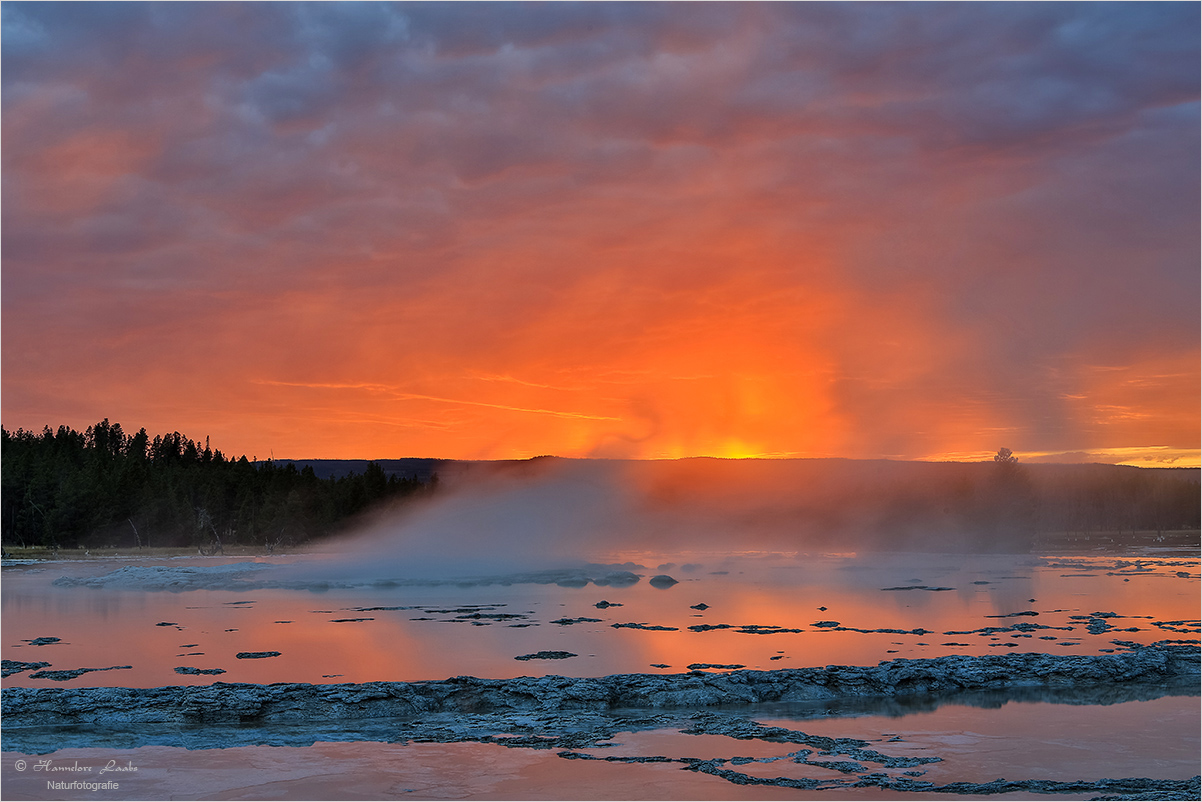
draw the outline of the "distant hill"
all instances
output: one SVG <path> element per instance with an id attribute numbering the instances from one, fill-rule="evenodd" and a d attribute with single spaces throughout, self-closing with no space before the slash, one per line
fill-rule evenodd
<path id="1" fill-rule="evenodd" d="M 397 459 L 362 460 L 316 459 L 274 459 L 275 464 L 282 466 L 293 465 L 300 471 L 306 466 L 311 467 L 318 479 L 336 479 L 364 473 L 369 463 L 373 462 L 381 467 L 388 476 L 395 476 L 400 479 L 416 479 L 424 483 L 430 480 L 433 475 L 445 469 L 454 461 L 430 458 L 403 458 Z"/>
<path id="2" fill-rule="evenodd" d="M 319 479 L 339 478 L 354 474 L 362 474 L 370 462 L 379 465 L 388 476 L 427 482 L 435 473 L 443 476 L 496 471 L 521 471 L 524 467 L 551 462 L 644 465 L 662 465 L 714 464 L 721 471 L 783 476 L 797 472 L 800 466 L 805 466 L 802 472 L 833 471 L 843 475 L 875 473 L 898 478 L 907 475 L 931 477 L 930 471 L 957 470 L 951 466 L 988 465 L 992 463 L 930 462 L 886 460 L 862 460 L 838 458 L 740 459 L 697 457 L 674 460 L 637 460 L 570 458 L 543 456 L 527 459 L 499 460 L 460 460 L 416 457 L 393 459 L 275 459 L 277 466 L 295 465 L 298 471 L 309 465 Z M 1198 482 L 1202 477 L 1202 468 L 1140 468 L 1099 463 L 1020 463 L 1023 469 L 1040 478 L 1145 474 L 1184 481 Z M 945 468 L 928 469 L 922 466 L 949 466 Z"/>
<path id="3" fill-rule="evenodd" d="M 378 465 L 387 476 L 402 479 L 415 479 L 425 484 L 436 474 L 442 479 L 481 473 L 492 473 L 500 471 L 523 471 L 548 462 L 594 463 L 627 462 L 623 461 L 576 459 L 542 456 L 526 459 L 500 460 L 460 460 L 429 458 L 410 458 L 363 460 L 347 459 L 275 459 L 274 464 L 278 466 L 294 465 L 299 471 L 308 465 L 319 479 L 340 478 L 350 475 L 362 474 L 370 462 Z"/>

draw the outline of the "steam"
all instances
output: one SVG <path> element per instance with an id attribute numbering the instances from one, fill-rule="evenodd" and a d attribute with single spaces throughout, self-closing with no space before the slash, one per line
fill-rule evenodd
<path id="1" fill-rule="evenodd" d="M 449 476 L 434 499 L 386 513 L 351 538 L 334 543 L 337 554 L 316 564 L 296 567 L 297 577 L 349 581 L 442 579 L 460 577 L 499 577 L 522 573 L 582 568 L 619 561 L 631 553 L 667 555 L 689 552 L 957 551 L 998 550 L 996 537 L 969 517 L 988 510 L 989 465 L 948 465 L 830 460 L 723 460 L 703 458 L 672 461 L 577 460 L 542 458 L 524 462 L 465 464 Z"/>
<path id="2" fill-rule="evenodd" d="M 385 515 L 348 540 L 337 543 L 338 554 L 321 565 L 296 569 L 301 572 L 317 571 L 331 580 L 368 579 L 438 579 L 458 577 L 503 576 L 518 573 L 582 567 L 602 559 L 632 531 L 647 532 L 651 520 L 634 512 L 632 495 L 611 465 L 554 460 L 552 464 L 527 463 L 515 469 L 486 470 L 450 478 L 434 500 Z"/>

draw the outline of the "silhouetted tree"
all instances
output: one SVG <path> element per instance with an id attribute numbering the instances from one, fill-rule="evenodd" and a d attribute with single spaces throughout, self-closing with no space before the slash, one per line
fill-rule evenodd
<path id="1" fill-rule="evenodd" d="M 995 462 L 1003 464 L 1014 464 L 1018 463 L 1018 458 L 1014 455 L 1010 449 L 1003 447 L 995 454 L 993 458 Z"/>

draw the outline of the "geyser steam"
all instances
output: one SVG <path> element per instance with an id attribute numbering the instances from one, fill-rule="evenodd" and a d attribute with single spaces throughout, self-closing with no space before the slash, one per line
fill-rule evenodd
<path id="1" fill-rule="evenodd" d="M 516 573 L 581 566 L 599 559 L 633 530 L 647 533 L 650 519 L 635 512 L 629 488 L 619 480 L 616 465 L 554 460 L 543 464 L 527 463 L 518 470 L 481 471 L 447 481 L 436 499 L 399 513 L 387 514 L 351 538 L 338 543 L 338 555 L 318 566 L 297 567 L 298 573 L 320 572 L 323 578 L 334 580 L 437 579 L 507 575 Z"/>
<path id="2" fill-rule="evenodd" d="M 997 486 L 994 465 L 796 460 L 723 460 L 706 458 L 666 461 L 574 460 L 543 458 L 520 463 L 468 464 L 448 477 L 435 499 L 384 514 L 354 537 L 336 542 L 339 555 L 314 566 L 296 567 L 297 578 L 353 581 L 490 577 L 624 560 L 631 553 L 667 554 L 683 551 L 781 551 L 785 552 L 858 551 L 1027 551 L 1022 541 L 1001 538 L 1005 512 L 1021 508 Z"/>

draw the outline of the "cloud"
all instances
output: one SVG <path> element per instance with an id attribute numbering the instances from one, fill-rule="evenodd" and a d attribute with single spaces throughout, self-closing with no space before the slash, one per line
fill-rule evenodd
<path id="1" fill-rule="evenodd" d="M 1054 452 L 1160 444 L 1197 447 L 1198 177 L 1198 7 L 1187 4 L 699 4 L 279 4 L 13 4 L 5 7 L 3 60 L 4 410 L 6 426 L 100 420 L 224 432 L 226 450 L 361 456 L 366 448 L 461 457 L 554 453 L 635 456 L 764 453 L 918 456 L 998 447 Z M 1173 362 L 1171 386 L 1116 388 L 1096 380 L 1089 366 L 1118 363 L 1148 375 Z M 318 400 L 307 387 L 342 384 L 407 388 L 407 400 L 366 395 Z M 382 444 L 368 422 L 411 418 L 431 423 Z M 1101 427 L 1106 408 L 1142 409 L 1147 417 Z"/>

